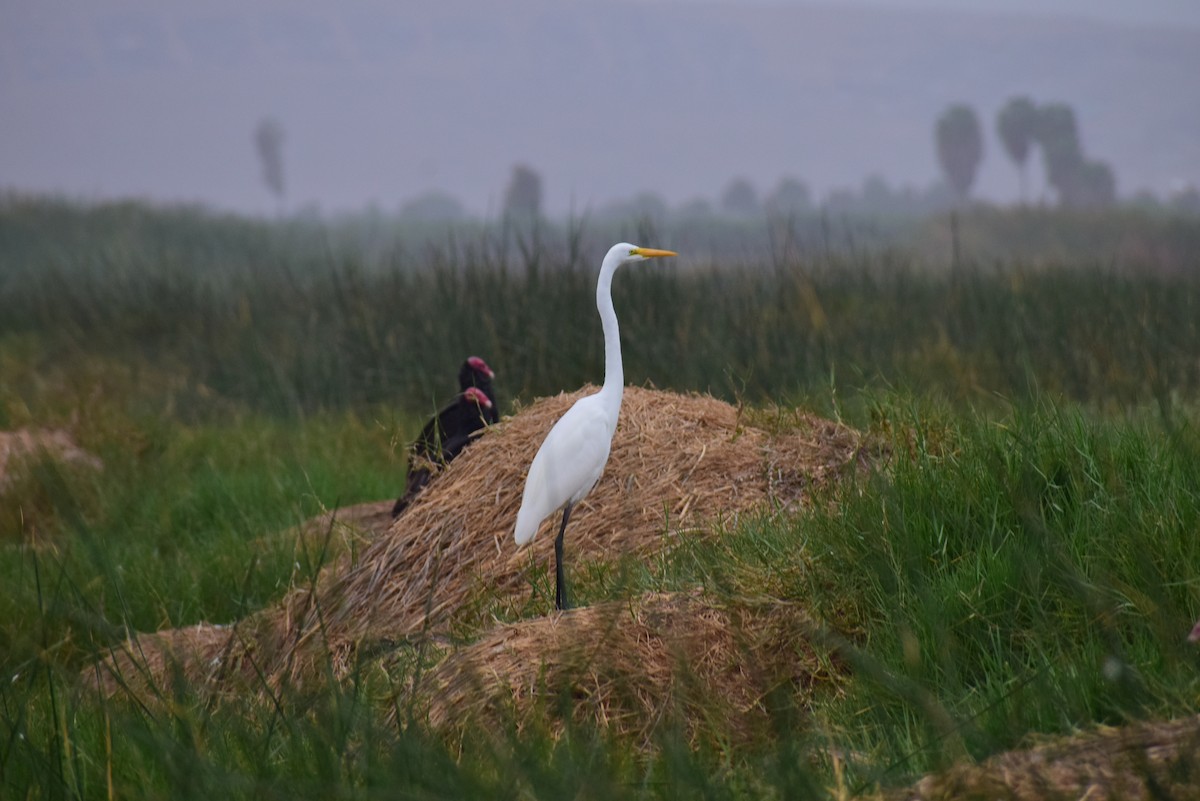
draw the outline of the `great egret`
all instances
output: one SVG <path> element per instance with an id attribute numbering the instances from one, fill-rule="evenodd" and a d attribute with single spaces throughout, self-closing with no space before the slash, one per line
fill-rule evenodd
<path id="1" fill-rule="evenodd" d="M 560 610 L 569 608 L 563 569 L 563 538 L 572 507 L 588 494 L 600 478 L 608 459 L 621 405 L 624 383 L 618 324 L 611 294 L 611 283 L 614 272 L 624 263 L 677 255 L 672 251 L 643 248 L 621 242 L 610 249 L 602 262 L 596 292 L 596 303 L 601 318 L 605 345 L 605 376 L 602 390 L 578 400 L 552 427 L 534 458 L 528 473 L 514 532 L 518 547 L 531 541 L 545 518 L 561 508 L 562 520 L 555 543 L 556 581 L 555 606 Z"/>
<path id="2" fill-rule="evenodd" d="M 465 360 L 459 372 L 460 394 L 425 425 L 413 444 L 408 464 L 405 493 L 393 505 L 392 516 L 396 517 L 405 509 L 430 480 L 432 472 L 421 463 L 431 461 L 444 465 L 451 461 L 470 442 L 472 434 L 489 424 L 495 424 L 499 419 L 494 390 L 491 381 L 495 374 L 482 358 L 473 356 Z"/>

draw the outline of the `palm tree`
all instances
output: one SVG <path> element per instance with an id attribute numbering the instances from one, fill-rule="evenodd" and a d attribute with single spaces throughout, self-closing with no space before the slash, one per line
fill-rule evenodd
<path id="1" fill-rule="evenodd" d="M 1036 131 L 1036 138 L 1043 154 L 1047 182 L 1057 191 L 1060 202 L 1069 205 L 1073 194 L 1073 189 L 1084 162 L 1076 118 L 1073 109 L 1064 103 L 1055 103 L 1044 106 L 1039 110 Z"/>
<path id="2" fill-rule="evenodd" d="M 262 165 L 264 182 L 271 193 L 276 196 L 281 216 L 285 208 L 285 182 L 283 158 L 283 144 L 285 136 L 283 127 L 273 116 L 262 119 L 254 131 L 254 141 Z"/>
<path id="3" fill-rule="evenodd" d="M 982 129 L 977 115 L 971 107 L 964 104 L 953 104 L 938 119 L 935 132 L 939 161 L 948 181 L 962 203 L 967 197 L 983 154 Z"/>
<path id="4" fill-rule="evenodd" d="M 1017 166 L 1019 175 L 1021 204 L 1025 204 L 1027 197 L 1027 165 L 1030 149 L 1035 140 L 1038 123 L 1038 108 L 1027 96 L 1012 97 L 999 112 L 996 121 L 997 132 L 1008 155 Z"/>
<path id="5" fill-rule="evenodd" d="M 511 179 L 505 192 L 503 210 L 506 217 L 528 220 L 535 220 L 540 216 L 542 199 L 542 178 L 533 168 L 523 164 L 516 164 L 513 168 Z"/>

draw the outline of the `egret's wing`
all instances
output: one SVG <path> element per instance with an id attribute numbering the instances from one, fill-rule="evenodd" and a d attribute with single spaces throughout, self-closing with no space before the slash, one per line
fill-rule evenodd
<path id="1" fill-rule="evenodd" d="M 525 544 L 533 538 L 543 520 L 566 503 L 580 500 L 597 482 L 608 459 L 613 431 L 607 417 L 597 405 L 587 403 L 591 397 L 579 400 L 553 427 L 533 460 L 526 481 L 522 503 L 513 536 L 518 544 Z"/>

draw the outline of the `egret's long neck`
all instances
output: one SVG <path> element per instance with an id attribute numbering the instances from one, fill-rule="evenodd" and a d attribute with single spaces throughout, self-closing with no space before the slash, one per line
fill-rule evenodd
<path id="1" fill-rule="evenodd" d="M 613 275 L 620 263 L 617 259 L 605 259 L 601 269 L 596 291 L 597 308 L 601 317 L 605 347 L 605 378 L 601 393 L 606 399 L 615 417 L 619 410 L 624 386 L 622 361 L 618 323 L 611 295 L 611 284 Z"/>

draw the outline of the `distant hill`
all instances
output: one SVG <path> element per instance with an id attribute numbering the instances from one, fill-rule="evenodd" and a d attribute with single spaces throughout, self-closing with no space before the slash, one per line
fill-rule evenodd
<path id="1" fill-rule="evenodd" d="M 427 4 L 283 2 L 190 4 L 118 0 L 98 6 L 49 1 L 0 11 L 0 90 L 7 110 L 0 120 L 0 186 L 192 199 L 244 210 L 269 211 L 274 204 L 261 183 L 250 137 L 255 123 L 268 112 L 284 122 L 289 204 L 355 208 L 373 200 L 390 207 L 433 187 L 451 192 L 474 211 L 495 210 L 513 161 L 526 161 L 543 174 L 551 209 L 582 208 L 652 188 L 672 202 L 716 194 L 735 175 L 746 175 L 764 192 L 785 173 L 802 178 L 821 194 L 878 172 L 894 183 L 928 184 L 938 177 L 931 132 L 934 117 L 951 101 L 968 101 L 985 117 L 988 140 L 978 190 L 1002 200 L 1016 195 L 1016 176 L 992 135 L 994 111 L 1013 93 L 1069 102 L 1078 112 L 1087 153 L 1112 163 L 1122 192 L 1200 182 L 1200 31 L 1028 17 L 793 5 L 589 0 L 585 2 L 451 0 Z"/>

